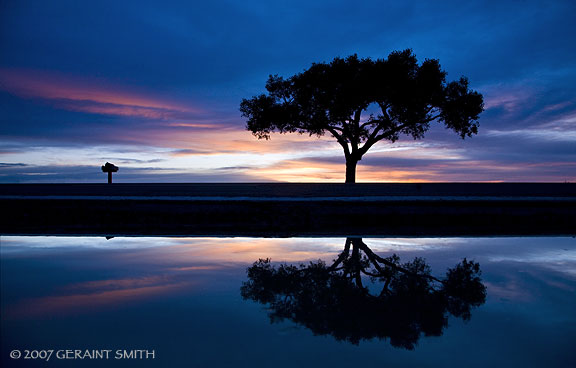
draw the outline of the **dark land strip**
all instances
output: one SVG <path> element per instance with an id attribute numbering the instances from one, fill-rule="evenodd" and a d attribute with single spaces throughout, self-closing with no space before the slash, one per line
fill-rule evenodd
<path id="1" fill-rule="evenodd" d="M 275 183 L 257 184 L 243 183 L 209 184 L 0 184 L 0 234 L 67 235 L 109 235 L 240 236 L 345 236 L 350 235 L 407 236 L 576 235 L 576 184 L 566 183 L 429 183 L 407 184 L 305 184 Z"/>

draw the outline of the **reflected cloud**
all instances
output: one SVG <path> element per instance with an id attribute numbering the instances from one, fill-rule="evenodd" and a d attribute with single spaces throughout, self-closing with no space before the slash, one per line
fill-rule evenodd
<path id="1" fill-rule="evenodd" d="M 502 301 L 519 302 L 526 302 L 534 300 L 534 295 L 526 291 L 525 285 L 518 280 L 511 279 L 504 282 L 494 283 L 488 282 L 484 282 L 487 288 L 488 294 L 491 298 L 497 298 Z"/>
<path id="2" fill-rule="evenodd" d="M 159 295 L 166 296 L 199 286 L 208 287 L 223 274 L 236 274 L 257 259 L 272 258 L 275 262 L 298 263 L 322 260 L 328 264 L 334 261 L 342 250 L 342 238 L 295 238 L 277 239 L 255 238 L 161 238 L 118 237 L 107 240 L 103 237 L 46 237 L 0 236 L 0 251 L 4 269 L 12 260 L 37 262 L 49 256 L 57 272 L 65 272 L 72 265 L 89 279 L 83 282 L 40 287 L 52 278 L 22 274 L 21 278 L 37 280 L 22 290 L 29 290 L 27 300 L 15 299 L 7 310 L 24 318 L 25 314 L 41 316 L 62 313 L 82 313 L 132 302 L 152 299 Z M 426 257 L 434 268 L 441 269 L 451 266 L 460 260 L 461 255 L 473 256 L 490 274 L 505 275 L 499 278 L 487 277 L 486 284 L 490 296 L 522 303 L 532 302 L 538 295 L 532 291 L 540 282 L 541 287 L 574 291 L 576 276 L 576 241 L 572 238 L 377 238 L 366 240 L 375 254 L 383 258 L 395 253 L 406 259 Z M 120 277 L 109 278 L 110 273 Z M 533 276 L 526 270 L 534 270 Z M 45 291 L 50 296 L 42 296 Z"/>
<path id="3" fill-rule="evenodd" d="M 326 238 L 320 239 L 270 239 L 248 238 L 202 238 L 198 239 L 174 239 L 169 251 L 163 251 L 157 248 L 148 248 L 134 256 L 169 264 L 176 262 L 193 261 L 194 263 L 225 264 L 229 265 L 238 264 L 248 264 L 257 258 L 273 256 L 275 259 L 287 262 L 318 259 L 330 259 L 339 248 L 337 239 Z M 133 255 L 126 254 L 121 257 L 133 257 Z"/>
<path id="4" fill-rule="evenodd" d="M 0 251 L 3 256 L 18 257 L 47 253 L 63 255 L 89 251 L 96 255 L 114 251 L 114 257 L 108 259 L 109 263 L 116 259 L 126 261 L 133 257 L 157 262 L 161 260 L 166 265 L 175 266 L 183 262 L 208 264 L 233 263 L 252 263 L 254 259 L 271 257 L 275 260 L 289 262 L 323 259 L 329 262 L 341 249 L 342 238 L 253 238 L 239 237 L 235 238 L 213 237 L 190 238 L 174 237 L 118 237 L 108 240 L 104 237 L 34 236 L 0 236 Z M 395 252 L 399 254 L 442 254 L 443 258 L 461 252 L 477 255 L 484 263 L 517 262 L 545 264 L 549 261 L 552 266 L 559 261 L 571 262 L 576 260 L 576 239 L 567 237 L 539 237 L 525 238 L 519 237 L 487 238 L 372 238 L 368 240 L 372 249 L 378 252 Z"/>
<path id="5" fill-rule="evenodd" d="M 102 280 L 70 285 L 63 288 L 64 295 L 49 296 L 24 300 L 7 309 L 7 314 L 15 318 L 35 318 L 43 316 L 53 316 L 75 314 L 90 313 L 107 308 L 111 308 L 165 295 L 195 286 L 199 283 L 192 281 L 178 281 L 164 275 L 145 278 Z"/>
<path id="6" fill-rule="evenodd" d="M 69 285 L 63 288 L 65 291 L 76 291 L 85 294 L 116 290 L 126 290 L 150 287 L 156 285 L 171 284 L 170 278 L 166 275 L 157 275 L 155 276 L 151 276 L 138 278 L 124 279 L 114 279 L 90 281 Z"/>
<path id="7" fill-rule="evenodd" d="M 576 277 L 576 249 L 567 249 L 563 250 L 544 251 L 536 253 L 530 253 L 516 256 L 514 255 L 495 255 L 489 258 L 491 262 L 509 262 L 528 263 L 534 265 L 538 265 L 542 267 L 548 268 L 552 271 L 565 273 Z"/>
<path id="8" fill-rule="evenodd" d="M 206 275 L 216 275 L 224 270 L 239 264 L 245 265 L 265 254 L 274 254 L 278 259 L 293 260 L 331 258 L 335 252 L 330 239 L 322 240 L 316 249 L 310 249 L 311 238 L 298 241 L 291 239 L 210 238 L 202 239 L 172 238 L 154 238 L 90 237 L 11 237 L 1 236 L 0 241 L 0 250 L 3 260 L 16 258 L 21 259 L 42 258 L 48 254 L 63 262 L 70 262 L 88 275 L 93 274 L 127 273 L 130 277 L 92 280 L 78 283 L 59 285 L 46 296 L 23 299 L 7 306 L 6 313 L 12 318 L 31 318 L 95 312 L 131 303 L 138 303 L 187 290 L 209 286 L 213 278 Z M 136 273 L 144 276 L 134 277 Z"/>

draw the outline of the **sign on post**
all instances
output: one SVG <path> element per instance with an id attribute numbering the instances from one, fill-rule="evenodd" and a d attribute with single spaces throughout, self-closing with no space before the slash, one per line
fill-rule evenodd
<path id="1" fill-rule="evenodd" d="M 108 184 L 111 184 L 112 182 L 112 174 L 113 172 L 117 172 L 119 169 L 118 167 L 108 162 L 106 162 L 106 164 L 101 167 L 102 171 L 108 173 Z"/>

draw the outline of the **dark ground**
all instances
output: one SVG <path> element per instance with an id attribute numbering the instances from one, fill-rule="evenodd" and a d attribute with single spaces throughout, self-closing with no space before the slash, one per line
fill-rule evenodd
<path id="1" fill-rule="evenodd" d="M 481 236 L 504 235 L 576 235 L 576 184 L 562 183 L 494 183 L 358 184 L 270 184 L 0 184 L 0 234 L 138 235 L 215 236 L 325 236 L 329 235 L 418 236 L 457 236 L 466 235 Z"/>
<path id="2" fill-rule="evenodd" d="M 568 183 L 452 183 L 380 184 L 365 183 L 349 184 L 311 184 L 289 183 L 266 183 L 260 184 L 242 183 L 166 184 L 119 184 L 115 183 L 111 185 L 105 184 L 0 184 L 0 197 L 16 195 L 21 196 L 147 196 L 154 197 L 158 196 L 199 197 L 253 197 L 260 198 L 303 197 L 366 197 L 389 196 L 438 196 L 519 197 L 541 197 L 576 198 L 576 184 Z"/>

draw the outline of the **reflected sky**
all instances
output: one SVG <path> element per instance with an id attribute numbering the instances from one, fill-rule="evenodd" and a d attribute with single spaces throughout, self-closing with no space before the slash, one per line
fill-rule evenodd
<path id="1" fill-rule="evenodd" d="M 108 239 L 101 237 L 2 237 L 0 239 L 1 273 L 2 363 L 19 363 L 6 360 L 11 349 L 53 348 L 156 349 L 157 359 L 143 363 L 152 366 L 182 365 L 197 366 L 308 366 L 330 364 L 334 366 L 398 364 L 409 366 L 461 366 L 464 358 L 469 366 L 493 364 L 512 366 L 571 366 L 576 364 L 573 342 L 576 338 L 576 240 L 572 238 L 368 238 L 363 240 L 377 254 L 387 256 L 396 252 L 404 262 L 418 256 L 426 258 L 435 276 L 440 276 L 466 256 L 480 264 L 487 289 L 487 302 L 473 312 L 470 322 L 452 319 L 441 337 L 423 337 L 414 351 L 409 352 L 393 348 L 382 341 L 369 341 L 353 346 L 326 336 L 315 336 L 309 331 L 290 322 L 270 324 L 264 306 L 242 299 L 239 290 L 246 277 L 246 268 L 260 258 L 271 258 L 273 262 L 301 263 L 320 259 L 328 262 L 336 258 L 344 246 L 345 238 L 153 238 L 125 237 Z M 86 363 L 98 367 L 98 361 Z M 58 366 L 59 362 L 51 362 L 50 366 Z"/>

